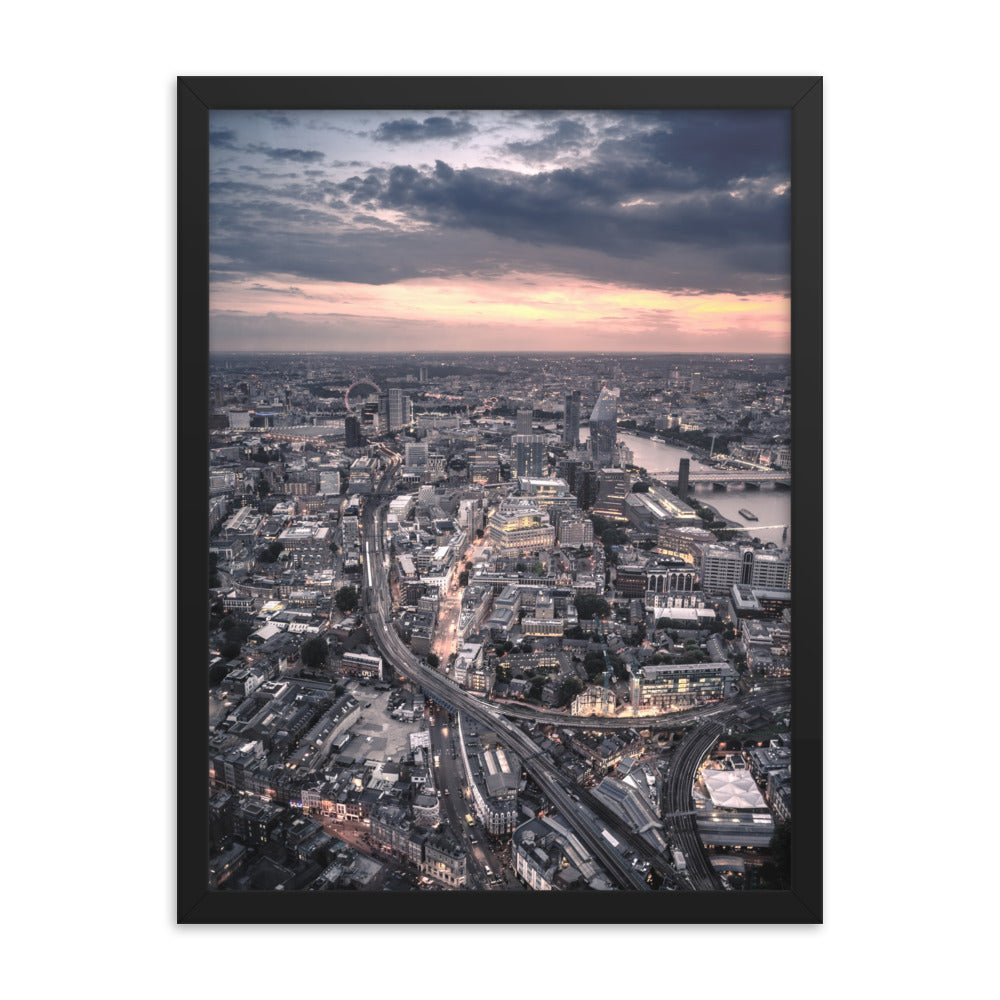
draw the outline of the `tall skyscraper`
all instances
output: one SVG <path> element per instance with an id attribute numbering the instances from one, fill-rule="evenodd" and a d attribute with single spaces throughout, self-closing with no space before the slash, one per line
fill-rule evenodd
<path id="1" fill-rule="evenodd" d="M 563 442 L 567 447 L 574 448 L 579 445 L 579 434 L 581 399 L 579 389 L 565 396 L 565 409 Z"/>
<path id="2" fill-rule="evenodd" d="M 401 388 L 391 388 L 386 392 L 379 396 L 379 410 L 380 424 L 384 432 L 392 433 L 409 425 L 412 421 L 412 403 L 408 396 L 405 396 Z"/>
<path id="3" fill-rule="evenodd" d="M 422 384 L 427 381 L 428 371 L 427 366 L 420 366 L 419 371 L 419 380 Z"/>
<path id="4" fill-rule="evenodd" d="M 597 468 L 609 467 L 615 464 L 616 457 L 615 453 L 617 440 L 617 396 L 606 386 L 602 389 L 590 416 L 590 449 L 593 463 Z"/>
<path id="5" fill-rule="evenodd" d="M 515 472 L 518 477 L 532 477 L 537 478 L 543 475 L 543 465 L 546 453 L 546 440 L 544 435 L 514 435 L 514 458 Z"/>
<path id="6" fill-rule="evenodd" d="M 517 410 L 516 425 L 516 434 L 521 435 L 530 435 L 532 432 L 532 426 L 533 408 L 520 408 Z"/>
<path id="7" fill-rule="evenodd" d="M 345 419 L 345 444 L 347 448 L 354 448 L 363 446 L 364 440 L 361 430 L 361 424 L 358 418 L 354 415 L 348 414 Z"/>

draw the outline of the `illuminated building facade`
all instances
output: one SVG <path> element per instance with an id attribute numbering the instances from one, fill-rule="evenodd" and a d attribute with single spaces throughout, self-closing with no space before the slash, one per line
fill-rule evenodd
<path id="1" fill-rule="evenodd" d="M 555 529 L 550 523 L 548 514 L 532 504 L 515 502 L 502 504 L 490 517 L 488 530 L 489 544 L 500 554 L 507 555 L 537 551 L 553 546 L 555 538 Z"/>
<path id="2" fill-rule="evenodd" d="M 526 636 L 562 636 L 564 629 L 564 619 L 525 617 L 521 624 L 522 633 Z"/>
<path id="3" fill-rule="evenodd" d="M 704 548 L 717 542 L 716 535 L 699 527 L 673 524 L 664 524 L 658 528 L 657 548 L 660 553 L 677 558 L 694 565 L 700 564 Z"/>
<path id="4" fill-rule="evenodd" d="M 593 507 L 593 513 L 598 516 L 615 521 L 623 522 L 627 520 L 627 516 L 625 512 L 625 502 L 630 486 L 630 477 L 624 470 L 615 468 L 603 468 L 600 472 L 600 491 Z"/>
<path id="5" fill-rule="evenodd" d="M 752 587 L 774 590 L 789 590 L 791 585 L 791 558 L 789 550 L 758 549 L 748 546 L 709 545 L 703 549 L 701 568 L 702 589 L 708 594 L 728 594 L 734 584 L 745 584 Z"/>
<path id="6" fill-rule="evenodd" d="M 685 708 L 721 700 L 731 695 L 738 677 L 729 663 L 702 663 L 677 665 L 647 664 L 630 675 L 629 682 L 631 705 L 636 712 L 650 712 Z"/>
<path id="7" fill-rule="evenodd" d="M 588 518 L 563 515 L 559 520 L 559 544 L 564 547 L 571 548 L 590 547 L 593 543 L 593 522 Z"/>

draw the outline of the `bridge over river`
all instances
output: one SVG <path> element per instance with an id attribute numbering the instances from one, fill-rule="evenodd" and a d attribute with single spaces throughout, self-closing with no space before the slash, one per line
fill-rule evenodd
<path id="1" fill-rule="evenodd" d="M 768 471 L 719 469 L 707 470 L 692 470 L 688 475 L 688 485 L 711 484 L 725 485 L 730 484 L 769 484 L 791 486 L 791 473 L 786 470 L 772 470 Z M 651 473 L 668 484 L 679 482 L 679 474 L 677 470 Z"/>

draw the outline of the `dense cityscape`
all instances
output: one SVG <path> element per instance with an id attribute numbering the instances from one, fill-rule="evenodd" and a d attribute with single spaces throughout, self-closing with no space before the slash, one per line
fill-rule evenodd
<path id="1" fill-rule="evenodd" d="M 787 355 L 683 354 L 660 355 L 216 353 L 211 357 L 209 487 L 210 888 L 226 890 L 748 891 L 788 887 L 791 762 L 790 373 Z"/>

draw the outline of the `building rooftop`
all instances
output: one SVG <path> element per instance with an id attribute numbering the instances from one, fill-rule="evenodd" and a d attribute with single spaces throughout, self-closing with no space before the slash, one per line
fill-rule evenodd
<path id="1" fill-rule="evenodd" d="M 747 770 L 716 770 L 705 768 L 701 775 L 714 805 L 719 808 L 734 810 L 767 810 L 766 804 L 752 775 Z"/>

